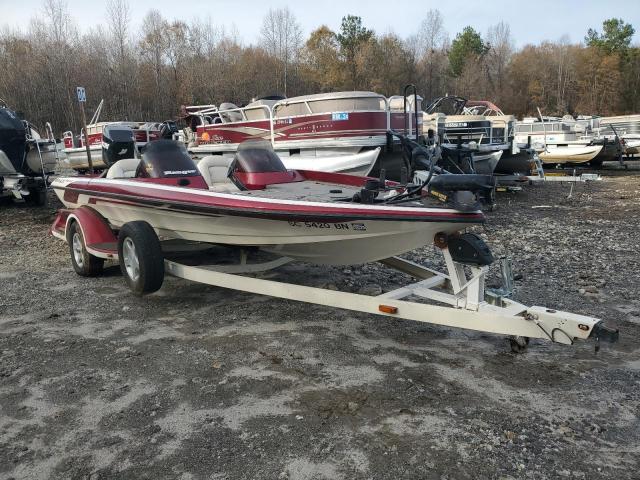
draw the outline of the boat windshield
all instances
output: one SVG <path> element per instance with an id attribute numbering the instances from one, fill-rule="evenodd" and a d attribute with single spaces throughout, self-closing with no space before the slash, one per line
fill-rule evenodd
<path id="1" fill-rule="evenodd" d="M 270 143 L 265 141 L 251 141 L 242 143 L 238 149 L 235 158 L 233 170 L 241 172 L 252 173 L 279 172 L 286 172 L 287 170 L 281 160 L 273 150 Z"/>
<path id="2" fill-rule="evenodd" d="M 184 177 L 197 176 L 199 173 L 195 164 L 189 155 L 184 145 L 172 140 L 158 140 L 149 143 L 142 156 L 141 169 L 142 171 L 140 176 L 144 176 L 152 178 L 161 178 Z"/>
<path id="3" fill-rule="evenodd" d="M 461 97 L 451 96 L 446 96 L 435 99 L 424 111 L 429 114 L 438 113 L 442 113 L 446 115 L 461 115 L 466 104 L 467 100 Z"/>

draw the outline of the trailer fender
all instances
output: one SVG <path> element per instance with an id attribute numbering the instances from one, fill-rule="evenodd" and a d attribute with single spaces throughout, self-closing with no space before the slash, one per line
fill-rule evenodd
<path id="1" fill-rule="evenodd" d="M 77 222 L 81 229 L 87 251 L 96 257 L 108 259 L 118 259 L 117 246 L 117 238 L 107 221 L 97 211 L 85 206 L 70 210 L 65 209 L 59 210 L 50 231 L 56 237 L 67 241 L 67 232 L 71 222 Z"/>

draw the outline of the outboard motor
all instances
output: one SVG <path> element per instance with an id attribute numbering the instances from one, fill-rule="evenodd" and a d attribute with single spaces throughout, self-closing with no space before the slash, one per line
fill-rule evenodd
<path id="1" fill-rule="evenodd" d="M 106 125 L 103 130 L 102 157 L 104 163 L 108 168 L 121 159 L 135 158 L 135 139 L 133 131 L 130 127 L 123 125 Z"/>
<path id="2" fill-rule="evenodd" d="M 160 135 L 162 139 L 166 139 L 170 140 L 173 139 L 173 135 L 178 132 L 178 128 L 176 122 L 171 120 L 168 120 L 163 122 L 160 126 Z"/>
<path id="3" fill-rule="evenodd" d="M 0 108 L 0 174 L 23 173 L 27 138 L 24 124 L 13 111 L 7 108 Z"/>

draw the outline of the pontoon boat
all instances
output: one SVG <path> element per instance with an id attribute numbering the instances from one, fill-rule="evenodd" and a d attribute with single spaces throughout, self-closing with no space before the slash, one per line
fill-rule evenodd
<path id="1" fill-rule="evenodd" d="M 348 173 L 362 176 L 370 173 L 377 161 L 389 153 L 390 147 L 386 132 L 391 129 L 402 130 L 407 119 L 410 134 L 416 134 L 412 130 L 414 124 L 421 126 L 420 97 L 416 95 L 410 96 L 406 105 L 403 96 L 386 97 L 377 93 L 355 91 L 327 93 L 288 98 L 271 97 L 257 100 L 241 108 L 231 103 L 224 103 L 219 106 L 203 105 L 185 107 L 184 115 L 190 125 L 186 128 L 188 149 L 196 161 L 212 154 L 232 158 L 239 145 L 245 140 L 268 140 L 287 168 Z M 419 111 L 416 123 L 414 111 Z"/>

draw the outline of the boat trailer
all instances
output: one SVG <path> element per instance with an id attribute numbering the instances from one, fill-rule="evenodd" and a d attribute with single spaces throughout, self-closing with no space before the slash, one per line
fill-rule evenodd
<path id="1" fill-rule="evenodd" d="M 138 274 L 152 275 L 150 290 L 135 289 L 130 280 L 131 257 L 127 261 L 126 238 L 119 247 L 116 234 L 101 217 L 85 206 L 75 210 L 61 210 L 51 228 L 51 234 L 68 242 L 74 267 L 80 275 L 97 275 L 101 270 L 104 259 L 118 261 L 129 286 L 138 295 L 153 292 L 161 287 L 165 273 L 199 283 L 256 294 L 379 315 L 391 318 L 466 329 L 508 336 L 514 353 L 523 351 L 532 337 L 570 346 L 577 340 L 594 339 L 598 351 L 600 341 L 615 343 L 618 339 L 618 330 L 607 327 L 601 319 L 537 306 L 528 307 L 510 299 L 512 277 L 509 263 L 502 263 L 502 275 L 506 288 L 494 291 L 485 288 L 485 280 L 494 259 L 485 243 L 474 234 L 436 235 L 433 243 L 443 254 L 448 274 L 442 273 L 400 257 L 393 257 L 380 260 L 381 264 L 415 278 L 416 282 L 373 296 L 252 277 L 247 275 L 273 270 L 294 261 L 290 258 L 271 254 L 267 261 L 249 262 L 256 248 L 227 247 L 240 254 L 236 263 L 228 263 L 210 262 L 204 252 L 217 247 L 210 244 L 172 240 L 160 242 L 152 228 L 145 222 L 133 222 L 122 227 L 120 233 L 132 224 L 147 228 L 149 238 L 154 237 L 158 245 L 154 269 L 141 268 L 147 251 L 134 255 Z M 81 271 L 82 261 L 94 270 Z M 95 262 L 85 263 L 90 258 L 101 262 L 95 270 Z M 186 264 L 184 253 L 192 257 Z"/>
<path id="2" fill-rule="evenodd" d="M 374 296 L 251 277 L 244 274 L 273 270 L 295 260 L 285 257 L 262 263 L 248 263 L 246 251 L 242 253 L 240 263 L 233 265 L 204 265 L 192 266 L 172 260 L 165 259 L 165 271 L 173 276 L 213 286 L 366 313 L 381 315 L 392 318 L 466 329 L 508 336 L 513 352 L 522 352 L 526 347 L 531 337 L 571 346 L 577 340 L 594 339 L 598 350 L 600 341 L 615 342 L 618 338 L 618 331 L 605 326 L 601 319 L 537 306 L 528 307 L 484 287 L 489 266 L 474 267 L 454 261 L 448 248 L 444 246 L 442 250 L 449 274 L 442 273 L 397 256 L 379 261 L 383 265 L 416 278 L 417 282 Z M 424 300 L 440 303 L 446 306 L 423 303 Z M 465 270 L 465 266 L 471 271 L 469 276 Z"/>

